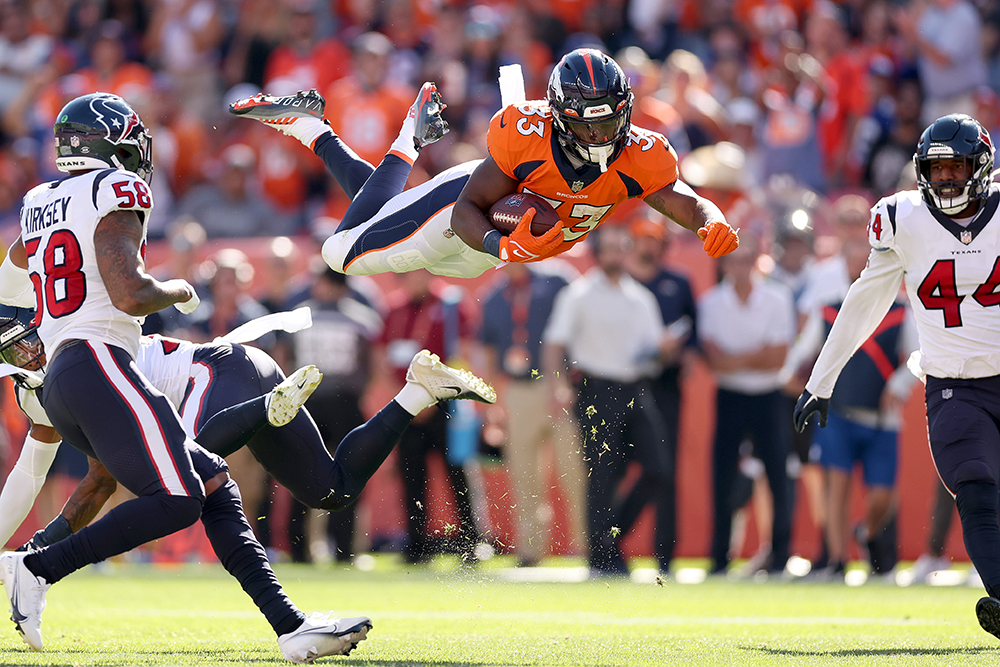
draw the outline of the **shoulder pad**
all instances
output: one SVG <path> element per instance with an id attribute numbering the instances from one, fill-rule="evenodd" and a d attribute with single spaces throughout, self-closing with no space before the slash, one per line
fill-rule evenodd
<path id="1" fill-rule="evenodd" d="M 148 184 L 135 174 L 124 170 L 107 169 L 96 173 L 93 182 L 93 202 L 99 218 L 113 211 L 124 210 L 132 210 L 140 213 L 140 218 L 145 219 L 153 206 L 152 192 Z"/>
<path id="2" fill-rule="evenodd" d="M 548 105 L 540 101 L 531 101 L 509 106 L 496 113 L 491 121 L 487 136 L 487 146 L 490 155 L 503 172 L 514 178 L 514 170 L 526 155 L 536 147 L 539 140 L 544 140 L 546 149 L 548 145 L 548 138 L 551 131 L 551 117 Z"/>
<path id="3" fill-rule="evenodd" d="M 890 248 L 894 243 L 896 233 L 897 215 L 897 204 L 896 195 L 891 195 L 878 201 L 872 209 L 868 226 L 869 241 L 872 247 L 877 250 L 884 250 Z"/>

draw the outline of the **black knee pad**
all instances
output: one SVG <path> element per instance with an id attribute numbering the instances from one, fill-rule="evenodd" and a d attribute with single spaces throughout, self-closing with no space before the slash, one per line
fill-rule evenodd
<path id="1" fill-rule="evenodd" d="M 237 506 L 242 508 L 242 498 L 237 484 L 231 477 L 227 477 L 226 482 L 207 496 L 202 514 L 210 514 L 212 511 L 225 506 Z"/>
<path id="2" fill-rule="evenodd" d="M 1000 493 L 996 484 L 991 481 L 975 481 L 961 484 L 956 491 L 956 502 L 959 514 L 963 521 L 963 525 L 969 516 L 982 514 L 996 520 L 998 504 L 1000 504 Z"/>
<path id="3" fill-rule="evenodd" d="M 202 498 L 191 496 L 176 496 L 164 494 L 155 495 L 166 512 L 169 523 L 169 534 L 185 528 L 195 523 L 202 515 L 203 502 Z"/>
<path id="4" fill-rule="evenodd" d="M 981 460 L 970 460 L 960 463 L 954 470 L 951 481 L 956 489 L 960 486 L 967 483 L 988 483 L 996 485 L 996 480 L 993 471 L 987 463 Z"/>

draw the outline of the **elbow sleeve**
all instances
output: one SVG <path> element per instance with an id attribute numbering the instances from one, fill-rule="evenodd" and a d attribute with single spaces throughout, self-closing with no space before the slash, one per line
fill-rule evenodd
<path id="1" fill-rule="evenodd" d="M 27 271 L 14 265 L 8 255 L 0 264 L 0 303 L 18 307 L 33 308 L 36 303 L 32 284 Z"/>

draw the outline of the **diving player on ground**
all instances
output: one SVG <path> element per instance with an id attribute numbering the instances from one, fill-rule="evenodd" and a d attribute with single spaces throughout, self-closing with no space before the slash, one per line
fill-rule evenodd
<path id="1" fill-rule="evenodd" d="M 663 136 L 631 125 L 632 93 L 623 71 L 611 58 L 593 49 L 579 49 L 564 56 L 553 70 L 546 100 L 508 106 L 493 117 L 488 136 L 489 158 L 456 166 L 403 193 L 405 181 L 421 147 L 439 139 L 447 129 L 439 117 L 443 106 L 434 84 L 425 84 L 389 153 L 376 170 L 359 158 L 321 121 L 324 102 L 314 91 L 283 98 L 258 95 L 231 105 L 230 112 L 262 121 L 297 139 L 317 153 L 353 201 L 336 233 L 324 243 L 323 257 L 334 270 L 357 276 L 422 269 L 441 275 L 472 278 L 505 261 L 535 261 L 559 254 L 581 240 L 626 199 L 642 197 L 649 205 L 700 236 L 707 253 L 716 258 L 736 249 L 739 239 L 718 208 L 679 180 L 676 155 Z M 526 190 L 546 198 L 558 211 L 563 224 L 536 238 L 529 231 L 533 208 L 507 238 L 491 226 L 484 213 L 503 196 Z"/>
<path id="2" fill-rule="evenodd" d="M 820 426 L 826 425 L 830 397 L 842 368 L 883 319 L 904 280 L 919 337 L 919 368 L 926 377 L 926 406 L 931 453 L 942 482 L 956 498 L 968 554 L 980 574 L 989 596 L 980 599 L 975 610 L 982 629 L 1000 638 L 1000 526 L 998 520 L 1000 461 L 1000 222 L 996 215 L 1000 199 L 1000 188 L 992 182 L 995 149 L 987 130 L 968 115 L 954 114 L 939 118 L 922 133 L 914 158 L 919 190 L 900 192 L 879 201 L 872 210 L 868 233 L 872 249 L 867 267 L 851 287 L 794 411 L 795 427 L 801 432 L 811 415 L 817 412 Z"/>
<path id="3" fill-rule="evenodd" d="M 304 366 L 286 379 L 274 360 L 260 349 L 222 341 L 200 344 L 156 336 L 143 336 L 136 364 L 141 373 L 176 406 L 187 434 L 212 453 L 225 457 L 246 445 L 269 474 L 311 508 L 338 511 L 356 501 L 367 482 L 395 446 L 413 416 L 436 401 L 466 398 L 489 402 L 495 398 L 491 389 L 469 373 L 448 367 L 424 350 L 413 357 L 404 389 L 377 414 L 347 435 L 331 457 L 307 408 L 299 409 L 323 377 L 313 366 Z M 16 399 L 33 424 L 13 473 L 0 492 L 0 544 L 4 543 L 26 517 L 61 440 L 25 379 L 18 379 Z M 91 522 L 117 485 L 101 464 L 91 458 L 90 471 L 59 516 L 31 539 L 34 547 L 50 545 Z M 34 368 L 42 354 L 31 322 L 33 311 L 0 305 L 0 359 L 16 366 Z"/>

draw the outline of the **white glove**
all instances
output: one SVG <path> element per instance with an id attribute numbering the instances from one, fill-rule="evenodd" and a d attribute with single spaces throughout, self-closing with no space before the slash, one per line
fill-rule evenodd
<path id="1" fill-rule="evenodd" d="M 183 281 L 187 287 L 190 294 L 191 294 L 190 298 L 185 301 L 173 303 L 175 308 L 184 314 L 191 314 L 197 309 L 200 304 L 200 299 L 194 287 L 185 281 Z"/>

